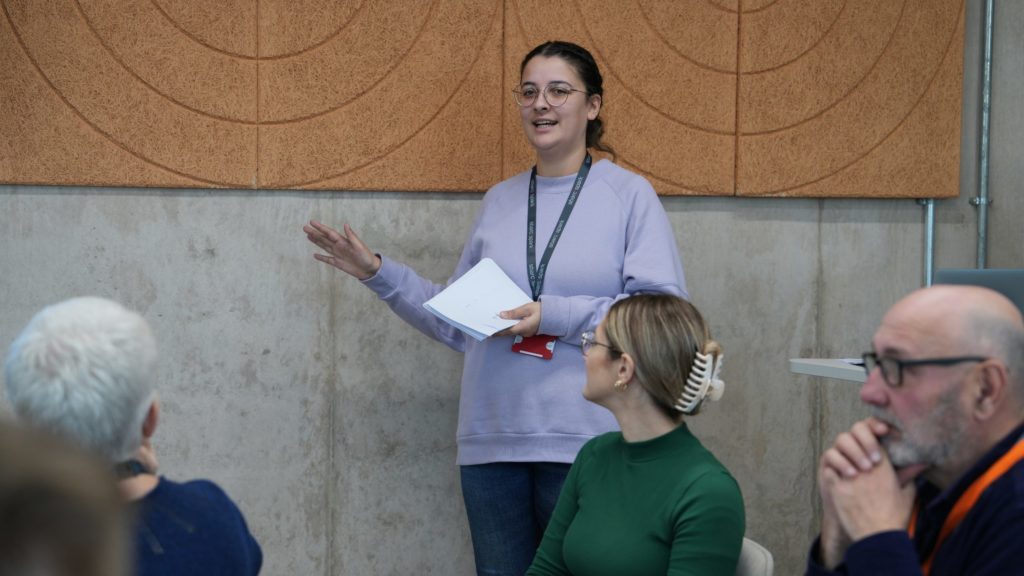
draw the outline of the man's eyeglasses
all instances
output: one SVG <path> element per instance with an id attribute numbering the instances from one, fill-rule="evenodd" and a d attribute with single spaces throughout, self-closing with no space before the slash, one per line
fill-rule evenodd
<path id="1" fill-rule="evenodd" d="M 539 97 L 542 93 L 545 100 L 553 109 L 562 106 L 573 92 L 577 92 L 586 93 L 586 91 L 572 88 L 570 85 L 563 83 L 551 83 L 541 89 L 531 84 L 527 84 L 519 87 L 512 90 L 517 104 L 521 107 L 528 107 L 533 105 Z"/>
<path id="2" fill-rule="evenodd" d="M 985 362 L 988 357 L 972 356 L 920 359 L 902 360 L 885 357 L 880 357 L 874 352 L 867 352 L 862 354 L 863 363 L 866 374 L 870 375 L 875 367 L 879 368 L 886 384 L 893 388 L 899 388 L 902 384 L 902 372 L 905 367 L 909 367 L 929 365 L 950 366 L 966 362 Z"/>
<path id="3" fill-rule="evenodd" d="M 596 341 L 596 337 L 594 332 L 591 331 L 585 332 L 581 335 L 581 347 L 582 353 L 585 357 L 594 345 L 602 346 L 609 349 L 611 351 L 617 353 L 621 353 L 620 351 L 610 345 Z"/>

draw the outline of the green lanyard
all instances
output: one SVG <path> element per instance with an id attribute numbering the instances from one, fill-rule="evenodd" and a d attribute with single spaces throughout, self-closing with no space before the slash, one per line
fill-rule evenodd
<path id="1" fill-rule="evenodd" d="M 532 170 L 529 188 L 527 234 L 527 269 L 533 300 L 537 302 L 542 289 L 547 265 L 589 173 L 592 161 L 591 155 L 587 153 L 579 170 L 572 188 L 555 228 L 548 243 L 539 265 L 536 264 L 536 165 Z"/>

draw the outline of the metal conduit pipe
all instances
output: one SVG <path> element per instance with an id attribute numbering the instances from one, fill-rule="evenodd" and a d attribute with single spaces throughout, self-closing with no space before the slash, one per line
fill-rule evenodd
<path id="1" fill-rule="evenodd" d="M 931 286 L 933 282 L 934 272 L 934 247 L 935 225 L 935 199 L 924 199 L 917 202 L 925 207 L 925 257 L 924 286 Z"/>
<path id="2" fill-rule="evenodd" d="M 983 44 L 982 100 L 979 153 L 979 182 L 978 195 L 970 200 L 970 204 L 976 207 L 978 211 L 976 267 L 980 269 L 987 266 L 987 226 L 988 206 L 992 203 L 988 193 L 991 93 L 991 77 L 994 15 L 994 0 L 985 0 Z M 925 241 L 924 286 L 931 286 L 933 282 L 934 269 L 935 199 L 921 199 L 917 201 L 925 210 Z"/>
<path id="3" fill-rule="evenodd" d="M 994 0 L 986 0 L 985 9 L 983 49 L 982 105 L 979 163 L 979 195 L 970 201 L 978 209 L 977 248 L 977 269 L 985 268 L 987 264 L 987 225 L 988 207 L 991 203 L 989 196 L 989 149 L 990 137 L 991 79 L 993 35 L 993 28 Z"/>

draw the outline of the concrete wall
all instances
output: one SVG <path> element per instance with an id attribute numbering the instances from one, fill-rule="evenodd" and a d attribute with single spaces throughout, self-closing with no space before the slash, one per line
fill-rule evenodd
<path id="1" fill-rule="evenodd" d="M 266 553 L 265 574 L 471 574 L 472 558 L 454 463 L 454 441 L 460 356 L 405 326 L 359 284 L 313 261 L 300 226 L 311 217 L 337 224 L 350 221 L 372 248 L 407 262 L 439 282 L 451 273 L 480 196 L 456 194 L 241 192 L 0 186 L 0 343 L 4 348 L 39 307 L 81 293 L 109 296 L 140 310 L 152 322 L 163 352 L 158 375 L 165 413 L 155 440 L 164 473 L 172 478 L 209 477 L 222 484 L 241 506 Z M 786 360 L 799 356 L 851 356 L 864 350 L 883 311 L 899 297 L 922 283 L 924 211 L 911 200 L 793 200 L 666 197 L 664 203 L 677 233 L 693 297 L 728 350 L 726 399 L 691 421 L 696 431 L 738 476 L 748 507 L 748 534 L 774 551 L 778 574 L 798 573 L 816 529 L 815 463 L 823 445 L 861 414 L 855 384 L 790 375 Z M 1024 166 L 1024 3 L 998 1 L 993 100 L 989 266 L 1024 267 Z M 982 2 L 968 3 L 961 198 L 937 202 L 937 267 L 972 267 L 975 253 L 975 211 L 967 201 L 976 194 Z"/>

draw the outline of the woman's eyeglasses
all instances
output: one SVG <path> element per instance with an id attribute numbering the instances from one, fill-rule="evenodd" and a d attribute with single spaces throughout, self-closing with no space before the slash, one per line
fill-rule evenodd
<path id="1" fill-rule="evenodd" d="M 596 337 L 593 331 L 583 332 L 581 336 L 581 347 L 582 353 L 585 357 L 594 345 L 602 346 L 609 349 L 611 351 L 617 353 L 621 353 L 620 351 L 608 344 L 596 341 Z"/>
<path id="2" fill-rule="evenodd" d="M 573 92 L 587 93 L 586 91 L 575 89 L 565 83 L 551 83 L 541 89 L 531 84 L 526 84 L 512 90 L 517 104 L 521 107 L 528 107 L 533 105 L 539 97 L 542 93 L 545 100 L 553 109 L 562 106 Z"/>

